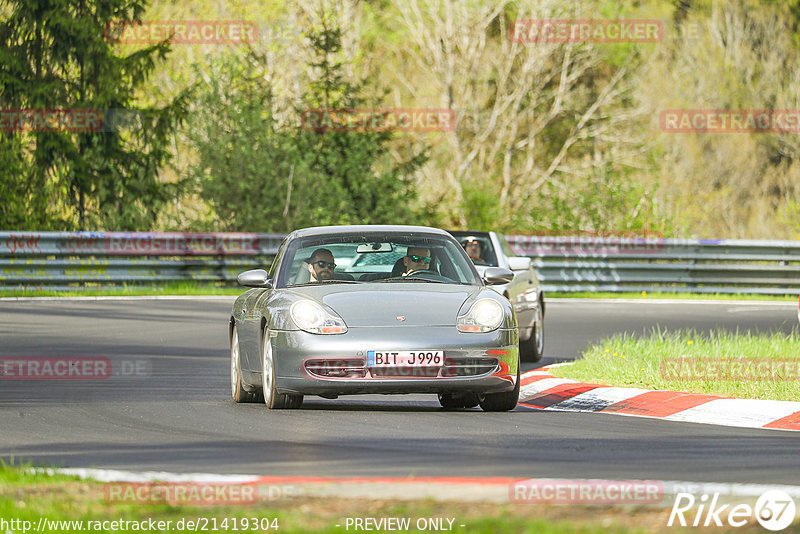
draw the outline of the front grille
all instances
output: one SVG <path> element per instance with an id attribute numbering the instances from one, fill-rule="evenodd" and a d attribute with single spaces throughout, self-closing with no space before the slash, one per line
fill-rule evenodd
<path id="1" fill-rule="evenodd" d="M 392 367 L 370 368 L 369 373 L 371 377 L 378 378 L 440 378 L 478 376 L 494 372 L 498 367 L 498 358 L 486 356 L 488 357 L 473 357 L 445 358 L 444 367 Z M 367 378 L 366 364 L 364 359 L 352 358 L 354 359 L 317 359 L 305 361 L 305 368 L 309 374 L 324 378 Z"/>
<path id="2" fill-rule="evenodd" d="M 445 365 L 442 369 L 441 376 L 447 377 L 458 376 L 476 376 L 490 373 L 496 370 L 498 363 L 498 359 L 493 357 L 470 357 L 458 359 L 448 358 L 445 359 Z"/>
<path id="3" fill-rule="evenodd" d="M 435 378 L 439 377 L 440 367 L 399 367 L 389 367 L 373 368 L 369 370 L 373 377 L 380 378 Z"/>
<path id="4" fill-rule="evenodd" d="M 444 366 L 440 367 L 396 367 L 374 368 L 370 369 L 371 376 L 378 378 L 439 378 L 458 377 L 477 376 L 494 372 L 498 367 L 498 359 L 493 357 L 446 358 Z"/>
<path id="5" fill-rule="evenodd" d="M 330 378 L 364 378 L 366 375 L 365 359 L 319 359 L 317 360 L 310 360 L 305 363 L 306 370 L 311 374 L 321 377 Z"/>

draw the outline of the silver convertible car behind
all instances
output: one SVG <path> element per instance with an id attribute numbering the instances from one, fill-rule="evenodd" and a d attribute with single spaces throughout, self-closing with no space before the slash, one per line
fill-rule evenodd
<path id="1" fill-rule="evenodd" d="M 519 394 L 519 341 L 515 315 L 508 300 L 486 286 L 509 283 L 514 273 L 502 267 L 486 268 L 481 277 L 458 242 L 446 231 L 416 226 L 338 226 L 300 229 L 284 238 L 269 273 L 260 269 L 240 273 L 239 283 L 252 288 L 236 299 L 230 320 L 231 390 L 235 402 L 264 401 L 269 408 L 298 408 L 307 394 L 336 399 L 339 395 L 377 393 L 390 394 L 435 393 L 444 408 L 482 407 L 485 411 L 506 411 L 515 408 Z"/>
<path id="2" fill-rule="evenodd" d="M 520 356 L 522 361 L 538 362 L 542 359 L 544 350 L 544 323 L 545 305 L 543 289 L 538 276 L 532 265 L 531 258 L 515 256 L 505 236 L 495 232 L 449 231 L 462 244 L 479 273 L 489 267 L 506 267 L 514 273 L 513 281 L 507 284 L 494 285 L 492 289 L 502 294 L 511 301 L 517 315 L 520 338 Z"/>

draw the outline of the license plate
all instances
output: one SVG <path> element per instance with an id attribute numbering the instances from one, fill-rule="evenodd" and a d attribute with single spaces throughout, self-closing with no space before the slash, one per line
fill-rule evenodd
<path id="1" fill-rule="evenodd" d="M 442 366 L 444 361 L 443 351 L 367 351 L 367 367 L 421 367 Z"/>

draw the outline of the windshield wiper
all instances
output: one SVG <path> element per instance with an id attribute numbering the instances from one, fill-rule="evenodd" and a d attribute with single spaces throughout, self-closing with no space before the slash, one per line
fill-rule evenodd
<path id="1" fill-rule="evenodd" d="M 381 279 L 373 280 L 373 282 L 412 282 L 410 281 L 419 282 L 437 283 L 444 284 L 451 284 L 456 282 L 449 281 L 437 280 L 410 276 L 408 277 L 396 277 Z"/>
<path id="2" fill-rule="evenodd" d="M 353 280 L 331 279 L 333 280 L 310 281 L 310 282 L 295 284 L 286 287 L 300 287 L 313 285 L 328 284 L 336 283 L 347 284 L 356 284 L 363 283 L 360 281 Z"/>

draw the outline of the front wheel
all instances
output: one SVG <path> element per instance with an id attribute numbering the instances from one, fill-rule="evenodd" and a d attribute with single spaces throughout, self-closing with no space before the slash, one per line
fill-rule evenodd
<path id="1" fill-rule="evenodd" d="M 518 403 L 520 387 L 520 367 L 518 362 L 517 376 L 515 386 L 513 390 L 506 392 L 486 394 L 479 404 L 484 411 L 490 412 L 509 411 L 514 409 Z"/>
<path id="2" fill-rule="evenodd" d="M 264 402 L 269 409 L 291 409 L 298 408 L 302 405 L 303 395 L 277 393 L 272 345 L 269 336 L 269 329 L 265 327 L 263 334 L 261 366 L 262 384 L 263 396 Z"/>
<path id="3" fill-rule="evenodd" d="M 238 403 L 255 402 L 258 396 L 245 390 L 242 379 L 241 362 L 241 355 L 237 328 L 234 324 L 231 337 L 231 348 L 230 352 L 231 362 L 231 391 L 233 400 Z"/>
<path id="4" fill-rule="evenodd" d="M 533 330 L 529 339 L 524 341 L 520 340 L 519 344 L 520 348 L 520 356 L 523 361 L 530 362 L 537 362 L 541 360 L 543 356 L 544 340 L 544 316 L 541 301 L 537 307 Z"/>

